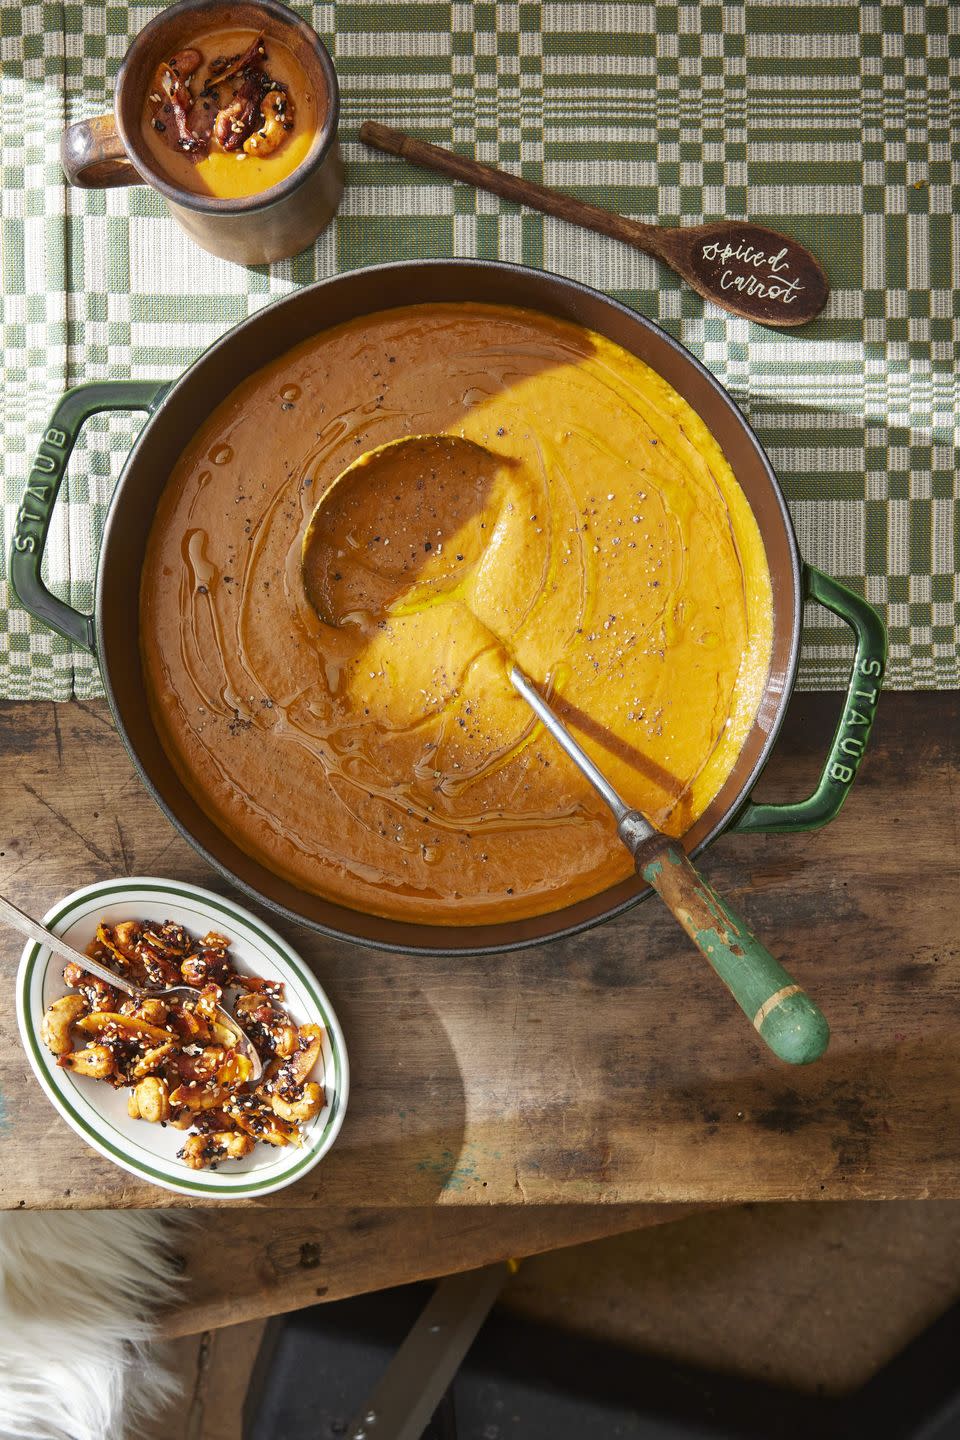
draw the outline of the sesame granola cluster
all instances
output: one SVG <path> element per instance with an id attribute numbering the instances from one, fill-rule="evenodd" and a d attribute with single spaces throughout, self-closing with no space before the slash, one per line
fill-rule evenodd
<path id="1" fill-rule="evenodd" d="M 86 954 L 144 989 L 138 998 L 121 1001 L 120 992 L 71 961 L 62 974 L 69 991 L 46 1009 L 41 1036 L 63 1069 L 126 1089 L 130 1117 L 191 1132 L 178 1154 L 191 1169 L 216 1168 L 221 1160 L 244 1158 L 260 1142 L 275 1146 L 302 1145 L 301 1128 L 324 1108 L 324 1087 L 309 1078 L 322 1052 L 323 1030 L 317 1025 L 296 1026 L 283 1007 L 283 983 L 241 973 L 234 968 L 229 939 L 213 931 L 199 939 L 171 920 L 160 924 L 131 920 L 112 925 L 101 922 Z M 251 1060 L 236 1048 L 237 1037 L 216 1015 L 225 991 L 235 994 L 233 1013 L 263 1063 L 263 1075 L 253 1087 Z M 187 986 L 195 995 L 148 994 L 151 989 Z"/>
<path id="2" fill-rule="evenodd" d="M 270 77 L 264 67 L 268 58 L 263 36 L 259 34 L 243 54 L 215 57 L 205 65 L 201 51 L 194 47 L 183 48 L 158 66 L 148 98 L 153 127 L 170 147 L 198 162 L 215 147 L 240 159 L 250 155 L 264 156 L 278 149 L 295 124 L 295 106 L 286 84 Z M 197 83 L 196 95 L 191 87 Z"/>

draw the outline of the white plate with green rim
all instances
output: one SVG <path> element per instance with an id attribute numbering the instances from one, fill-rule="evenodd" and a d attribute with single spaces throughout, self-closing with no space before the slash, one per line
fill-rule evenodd
<path id="1" fill-rule="evenodd" d="M 276 1148 L 262 1144 L 241 1161 L 223 1161 L 217 1170 L 192 1171 L 177 1155 L 186 1132 L 129 1118 L 126 1091 L 60 1068 L 39 1037 L 44 1009 L 67 990 L 62 979 L 63 962 L 35 941 L 25 947 L 18 972 L 16 1002 L 21 1037 L 34 1073 L 57 1111 L 92 1149 L 147 1182 L 191 1198 L 254 1198 L 280 1190 L 308 1173 L 331 1147 L 342 1125 L 348 1097 L 349 1071 L 342 1031 L 325 993 L 302 959 L 271 927 L 231 900 L 190 884 L 150 877 L 133 877 L 94 883 L 66 896 L 47 913 L 42 923 L 82 952 L 95 934 L 98 922 L 116 923 L 122 920 L 176 921 L 198 937 L 212 929 L 228 936 L 237 970 L 284 982 L 284 1006 L 296 1024 L 319 1023 L 324 1029 L 322 1056 L 314 1077 L 322 1080 L 327 1098 L 323 1110 L 303 1128 L 304 1146 Z"/>

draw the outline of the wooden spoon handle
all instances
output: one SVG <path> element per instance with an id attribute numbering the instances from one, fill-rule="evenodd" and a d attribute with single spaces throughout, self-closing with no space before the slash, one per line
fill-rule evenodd
<path id="1" fill-rule="evenodd" d="M 829 1025 L 818 1007 L 696 870 L 680 847 L 666 836 L 657 835 L 641 846 L 636 855 L 637 870 L 658 894 L 716 972 L 769 1048 L 782 1060 L 792 1064 L 807 1064 L 821 1057 L 829 1041 Z"/>
<path id="2" fill-rule="evenodd" d="M 599 232 L 635 246 L 671 263 L 662 250 L 660 227 L 631 220 L 611 211 L 589 204 L 563 192 L 557 191 L 413 137 L 378 123 L 367 121 L 360 126 L 360 140 L 372 147 L 523 205 Z"/>
<path id="3" fill-rule="evenodd" d="M 722 220 L 700 225 L 672 227 L 645 224 L 410 136 L 369 120 L 360 127 L 360 139 L 370 146 L 526 206 L 610 236 L 654 256 L 674 269 L 701 296 L 741 317 L 771 326 L 793 328 L 807 323 L 821 313 L 829 294 L 829 282 L 820 264 L 807 248 L 785 234 L 743 221 Z"/>

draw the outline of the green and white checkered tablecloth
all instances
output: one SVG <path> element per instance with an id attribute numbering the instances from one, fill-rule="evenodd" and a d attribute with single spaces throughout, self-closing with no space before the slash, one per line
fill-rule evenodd
<path id="1" fill-rule="evenodd" d="M 787 493 L 805 557 L 884 608 L 891 631 L 891 685 L 948 689 L 960 683 L 957 478 L 960 221 L 960 3 L 577 3 L 573 0 L 486 3 L 365 0 L 297 5 L 329 43 L 341 78 L 348 186 L 338 219 L 312 251 L 268 270 L 232 267 L 193 248 L 148 188 L 84 193 L 65 187 L 56 155 L 63 124 L 104 110 L 127 41 L 160 7 L 135 0 L 0 0 L 2 92 L 3 555 L 0 571 L 0 696 L 65 698 L 100 693 L 95 663 L 27 620 L 6 583 L 6 555 L 30 457 L 58 394 L 80 380 L 120 376 L 171 377 L 227 327 L 276 296 L 339 270 L 395 258 L 437 255 L 498 257 L 545 267 L 604 289 L 662 324 L 704 360 L 740 403 L 765 443 Z M 761 329 L 709 307 L 651 260 L 625 247 L 426 175 L 360 147 L 355 136 L 363 118 L 379 119 L 633 215 L 673 223 L 742 215 L 794 232 L 822 258 L 834 285 L 829 309 L 813 326 L 793 334 Z M 78 607 L 90 607 L 98 534 L 133 423 L 116 418 L 89 425 L 52 532 L 47 571 L 53 588 Z M 849 666 L 849 634 L 820 612 L 810 612 L 801 675 L 807 689 L 840 685 Z"/>

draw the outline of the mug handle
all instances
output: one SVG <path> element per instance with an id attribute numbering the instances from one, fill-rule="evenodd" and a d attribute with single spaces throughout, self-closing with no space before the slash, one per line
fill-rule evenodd
<path id="1" fill-rule="evenodd" d="M 151 411 L 169 387 L 169 382 L 123 380 L 88 383 L 66 392 L 55 408 L 35 456 L 16 522 L 11 548 L 9 577 L 14 591 L 26 611 L 77 647 L 95 653 L 94 617 L 79 612 L 49 591 L 42 577 L 43 556 L 54 508 L 72 450 L 84 423 L 94 414 L 118 410 Z"/>
<path id="2" fill-rule="evenodd" d="M 749 799 L 729 827 L 728 833 L 786 834 L 815 830 L 834 819 L 846 798 L 866 748 L 879 700 L 886 659 L 886 631 L 881 617 L 871 604 L 817 569 L 805 564 L 803 568 L 803 599 L 816 602 L 845 621 L 856 636 L 856 652 L 841 716 L 816 789 L 807 799 L 790 803 L 757 803 Z"/>
<path id="3" fill-rule="evenodd" d="M 60 154 L 62 168 L 69 182 L 79 188 L 112 188 L 143 183 L 142 177 L 130 161 L 116 128 L 114 115 L 107 114 L 72 124 L 65 129 L 61 137 Z"/>

